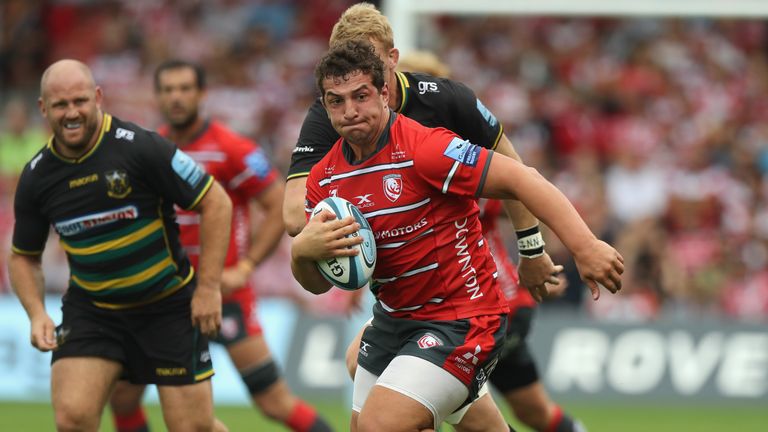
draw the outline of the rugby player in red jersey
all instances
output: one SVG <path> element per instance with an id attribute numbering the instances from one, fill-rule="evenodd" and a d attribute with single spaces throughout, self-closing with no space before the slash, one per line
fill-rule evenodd
<path id="1" fill-rule="evenodd" d="M 600 284 L 613 293 L 621 289 L 622 258 L 616 250 L 596 238 L 564 195 L 535 171 L 510 158 L 487 151 L 443 128 L 431 129 L 390 110 L 383 63 L 369 41 L 356 40 L 335 46 L 319 63 L 315 75 L 324 107 L 341 138 L 326 156 L 313 167 L 307 179 L 307 211 L 324 198 L 333 195 L 349 199 L 366 193 L 372 205 L 362 210 L 375 233 L 397 233 L 377 242 L 378 259 L 371 286 L 376 298 L 373 321 L 363 334 L 353 397 L 352 431 L 432 431 L 450 414 L 473 400 L 494 368 L 505 335 L 508 306 L 495 280 L 496 268 L 482 234 L 476 201 L 478 197 L 518 199 L 557 234 L 573 255 L 582 278 L 598 299 Z M 360 237 L 346 237 L 360 228 L 351 217 L 338 220 L 329 212 L 323 212 L 311 218 L 292 244 L 292 271 L 304 288 L 318 295 L 331 289 L 314 264 L 316 260 L 356 254 L 349 246 L 361 242 Z"/>
<path id="2" fill-rule="evenodd" d="M 271 254 L 285 232 L 281 216 L 284 185 L 263 150 L 252 141 L 235 133 L 216 120 L 209 120 L 200 116 L 200 107 L 205 96 L 205 72 L 199 65 L 179 60 L 171 60 L 160 65 L 155 72 L 155 90 L 160 109 L 167 123 L 159 132 L 182 148 L 191 158 L 204 167 L 223 186 L 233 203 L 233 213 L 229 247 L 222 276 L 223 312 L 221 331 L 214 341 L 223 344 L 238 371 L 255 405 L 268 417 L 282 423 L 292 431 L 309 432 L 323 432 L 332 430 L 310 405 L 293 395 L 272 358 L 256 314 L 256 295 L 249 278 L 253 269 Z M 121 382 L 112 396 L 111 404 L 119 431 L 147 430 L 145 418 L 140 403 L 144 388 Z M 180 210 L 178 220 L 181 231 L 181 241 L 192 262 L 196 265 L 200 248 L 199 233 L 199 217 L 194 213 Z M 262 208 L 264 216 L 257 233 L 252 233 L 250 207 L 253 202 Z"/>

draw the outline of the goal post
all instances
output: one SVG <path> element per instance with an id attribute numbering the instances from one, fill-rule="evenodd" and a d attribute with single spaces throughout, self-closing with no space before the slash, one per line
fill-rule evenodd
<path id="1" fill-rule="evenodd" d="M 768 16 L 768 0 L 642 0 L 638 1 L 616 0 L 382 0 L 382 12 L 388 17 L 393 28 L 396 45 L 404 54 L 417 48 L 418 27 L 420 19 L 436 15 L 520 15 L 605 16 L 707 17 L 730 18 L 762 18 Z"/>

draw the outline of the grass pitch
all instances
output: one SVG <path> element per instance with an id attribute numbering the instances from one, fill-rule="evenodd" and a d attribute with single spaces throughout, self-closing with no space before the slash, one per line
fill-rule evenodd
<path id="1" fill-rule="evenodd" d="M 591 432 L 720 432 L 724 431 L 759 432 L 768 430 L 768 403 L 761 405 L 738 405 L 734 404 L 720 405 L 682 405 L 678 403 L 652 405 L 639 402 L 635 404 L 602 403 L 564 403 L 565 410 L 582 420 Z M 51 405 L 12 402 L 0 402 L 0 431 L 43 432 L 55 430 Z M 253 409 L 243 406 L 216 406 L 216 415 L 227 424 L 232 432 L 247 431 L 269 432 L 286 430 L 279 425 L 266 419 Z M 314 406 L 340 431 L 348 430 L 348 408 L 341 402 L 314 402 Z M 147 410 L 152 430 L 157 432 L 165 430 L 159 405 L 148 405 Z M 108 412 L 103 418 L 101 431 L 114 432 Z M 516 423 L 512 423 L 520 431 L 528 431 Z M 450 431 L 449 427 L 442 431 Z"/>

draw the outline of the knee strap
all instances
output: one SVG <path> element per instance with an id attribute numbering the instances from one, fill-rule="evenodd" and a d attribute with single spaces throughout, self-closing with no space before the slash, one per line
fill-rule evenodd
<path id="1" fill-rule="evenodd" d="M 256 395 L 264 391 L 277 381 L 280 377 L 277 365 L 270 359 L 263 363 L 254 367 L 241 372 L 241 377 L 251 395 Z"/>

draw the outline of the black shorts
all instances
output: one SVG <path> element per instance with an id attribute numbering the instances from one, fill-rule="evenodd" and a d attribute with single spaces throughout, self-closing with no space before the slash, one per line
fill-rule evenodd
<path id="1" fill-rule="evenodd" d="M 95 307 L 85 294 L 71 288 L 64 297 L 62 307 L 62 323 L 55 329 L 59 346 L 53 353 L 52 362 L 67 357 L 98 357 L 116 361 L 125 366 L 121 378 L 136 384 L 185 385 L 209 379 L 214 373 L 207 340 L 191 322 L 191 301 L 195 281 L 169 297 L 148 305 L 124 310 L 109 310 Z"/>
<path id="2" fill-rule="evenodd" d="M 469 391 L 468 401 L 474 400 L 479 390 L 488 378 L 496 364 L 496 360 L 502 346 L 507 326 L 507 315 L 495 315 L 481 316 L 452 321 L 422 321 L 390 317 L 377 302 L 374 307 L 374 316 L 372 324 L 365 329 L 361 342 L 361 346 L 358 356 L 358 365 L 375 375 L 380 376 L 394 358 L 399 355 L 409 355 L 424 359 L 442 368 L 465 384 Z"/>
<path id="3" fill-rule="evenodd" d="M 500 391 L 504 393 L 525 387 L 539 380 L 539 374 L 527 343 L 527 339 L 531 326 L 535 310 L 527 307 L 520 307 L 512 314 L 508 324 L 507 335 L 496 367 L 489 379 L 490 383 Z"/>

